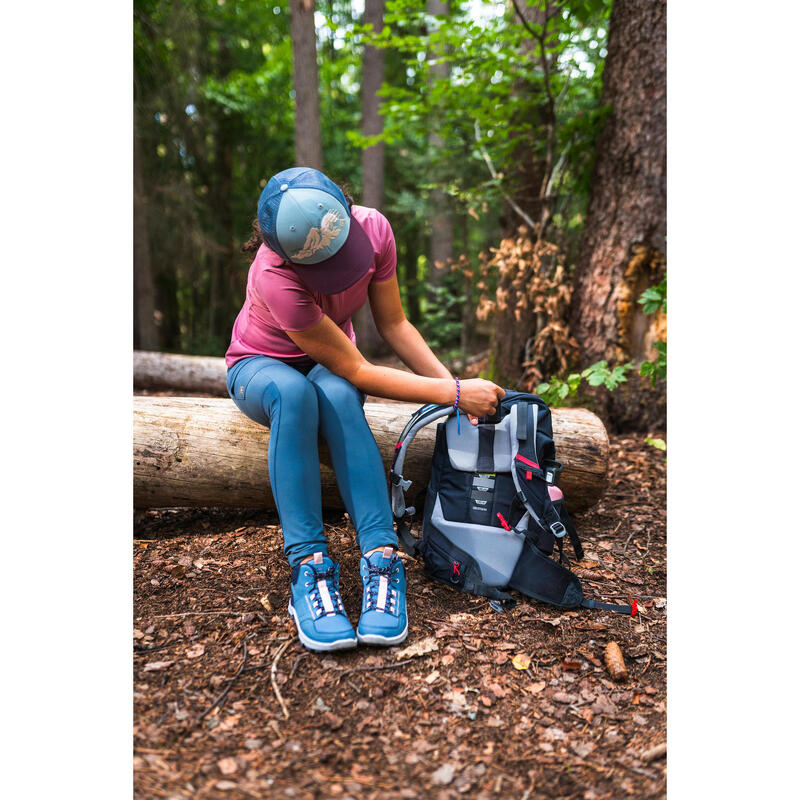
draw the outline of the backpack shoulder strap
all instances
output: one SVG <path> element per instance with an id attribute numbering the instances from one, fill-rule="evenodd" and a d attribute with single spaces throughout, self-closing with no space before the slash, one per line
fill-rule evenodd
<path id="1" fill-rule="evenodd" d="M 396 445 L 389 476 L 391 484 L 391 504 L 400 546 L 410 555 L 417 558 L 420 548 L 411 533 L 411 520 L 416 510 L 414 506 L 406 507 L 405 500 L 405 493 L 410 487 L 412 482 L 403 478 L 402 471 L 406 453 L 417 432 L 423 427 L 440 418 L 455 413 L 454 407 L 450 406 L 427 404 L 416 410 L 404 428 Z"/>

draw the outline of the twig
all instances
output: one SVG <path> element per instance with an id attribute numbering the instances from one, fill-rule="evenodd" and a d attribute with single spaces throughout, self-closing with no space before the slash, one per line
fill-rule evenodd
<path id="1" fill-rule="evenodd" d="M 282 654 L 289 646 L 293 642 L 290 638 L 279 648 L 272 664 L 271 671 L 271 681 L 274 692 L 282 709 L 283 713 L 285 719 L 289 719 L 289 714 L 286 706 L 279 689 L 276 678 L 277 674 L 277 665 Z"/>
<path id="2" fill-rule="evenodd" d="M 199 717 L 198 722 L 202 721 L 206 715 L 223 702 L 227 696 L 230 690 L 242 672 L 246 663 L 247 657 L 247 645 L 246 638 L 243 642 L 243 655 L 242 662 L 239 668 L 224 690 L 204 712 Z"/>
<path id="3" fill-rule="evenodd" d="M 391 669 L 406 665 L 414 660 L 412 657 L 404 660 L 388 664 L 378 665 L 373 665 L 350 668 L 336 668 L 340 673 L 337 679 L 338 682 L 345 675 L 354 672 Z"/>
<path id="4" fill-rule="evenodd" d="M 188 639 L 183 638 L 164 644 L 150 647 L 136 643 L 133 644 L 134 655 L 148 653 L 169 648 L 186 642 L 190 642 L 200 638 L 200 633 Z"/>
<path id="5" fill-rule="evenodd" d="M 632 530 L 627 539 L 623 548 L 623 554 L 627 552 L 627 549 L 630 542 L 636 531 Z"/>
<path id="6" fill-rule="evenodd" d="M 171 614 L 155 615 L 146 618 L 150 619 L 160 619 L 180 617 L 191 616 L 216 615 L 239 616 L 247 612 L 237 612 L 226 610 L 207 610 L 209 611 L 187 612 L 175 613 Z M 141 617 L 137 619 L 145 619 Z"/>
<path id="7" fill-rule="evenodd" d="M 530 227 L 532 233 L 536 233 L 536 224 L 532 219 L 499 184 L 498 174 L 488 153 L 481 142 L 479 125 L 476 119 L 474 125 L 476 143 L 483 158 L 493 178 L 498 181 L 498 187 L 502 195 L 513 209 L 517 212 Z"/>

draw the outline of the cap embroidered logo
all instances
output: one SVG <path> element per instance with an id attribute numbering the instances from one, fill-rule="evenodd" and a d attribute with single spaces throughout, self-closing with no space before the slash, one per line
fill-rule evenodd
<path id="1" fill-rule="evenodd" d="M 344 220 L 335 209 L 329 209 L 320 222 L 320 227 L 311 227 L 302 249 L 290 256 L 295 259 L 306 259 L 321 249 L 328 246 L 342 231 Z"/>

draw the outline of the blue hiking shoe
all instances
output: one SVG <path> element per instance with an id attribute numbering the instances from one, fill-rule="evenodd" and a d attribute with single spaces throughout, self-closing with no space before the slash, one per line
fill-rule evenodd
<path id="1" fill-rule="evenodd" d="M 313 651 L 329 651 L 353 648 L 357 645 L 356 634 L 346 615 L 339 591 L 339 565 L 321 553 L 315 553 L 311 561 L 296 566 L 292 569 L 291 584 L 291 597 L 288 609 L 296 624 L 300 641 L 307 648 Z"/>
<path id="2" fill-rule="evenodd" d="M 376 552 L 367 557 L 362 556 L 360 564 L 360 572 L 364 589 L 361 614 L 357 630 L 358 641 L 363 644 L 384 645 L 395 645 L 404 641 L 408 633 L 408 626 L 406 608 L 406 581 L 403 563 L 391 547 L 386 547 L 381 551 Z"/>

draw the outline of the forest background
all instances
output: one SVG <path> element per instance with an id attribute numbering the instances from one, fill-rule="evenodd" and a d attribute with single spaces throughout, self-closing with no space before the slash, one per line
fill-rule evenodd
<path id="1" fill-rule="evenodd" d="M 269 176 L 296 163 L 321 169 L 348 189 L 358 203 L 379 208 L 391 222 L 397 242 L 399 281 L 405 312 L 445 363 L 455 371 L 477 361 L 482 375 L 506 386 L 538 391 L 550 402 L 589 405 L 614 429 L 651 430 L 665 425 L 666 327 L 666 8 L 661 0 L 532 0 L 445 2 L 438 0 L 286 1 L 267 4 L 253 0 L 136 0 L 134 7 L 134 346 L 139 349 L 222 356 L 243 299 L 249 261 L 239 250 L 250 234 L 257 197 Z M 369 359 L 387 357 L 366 305 L 354 320 L 360 349 Z"/>

